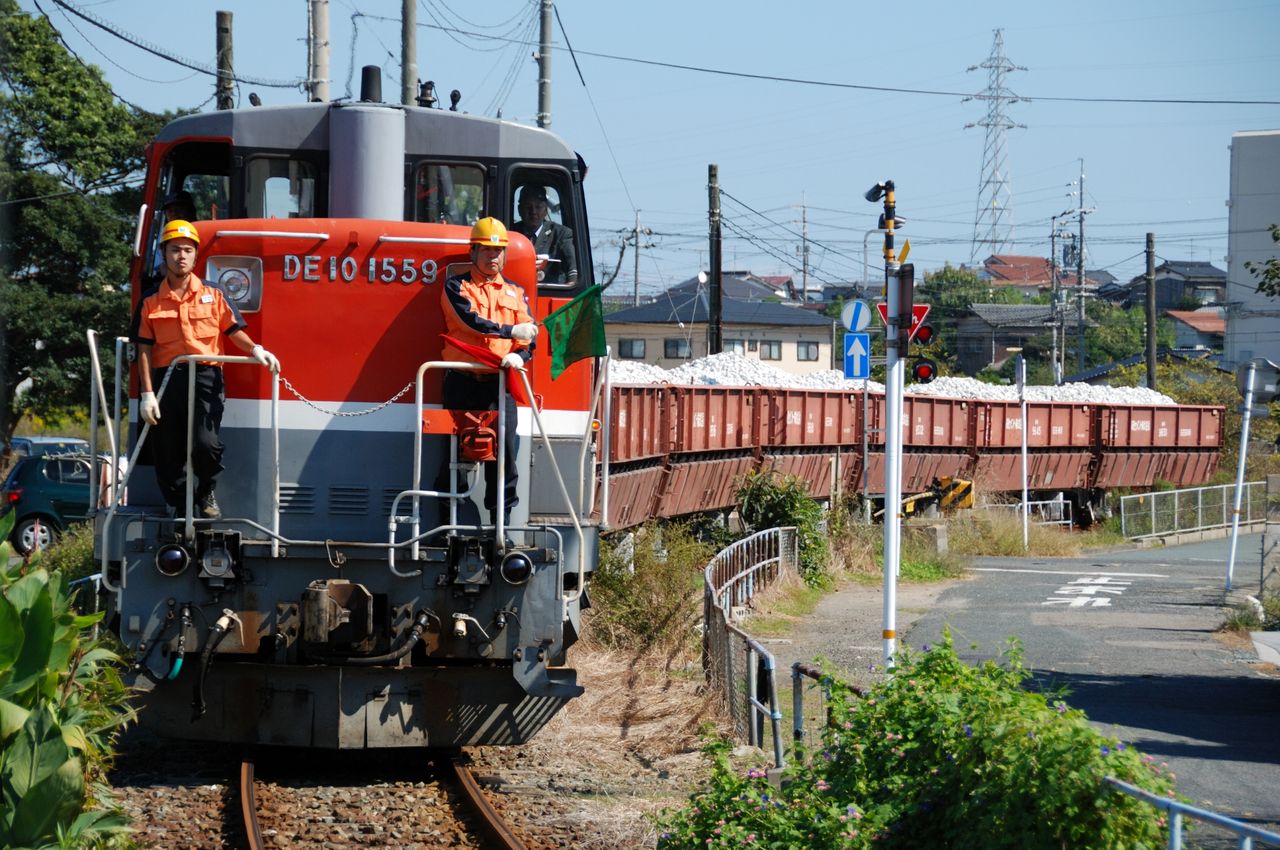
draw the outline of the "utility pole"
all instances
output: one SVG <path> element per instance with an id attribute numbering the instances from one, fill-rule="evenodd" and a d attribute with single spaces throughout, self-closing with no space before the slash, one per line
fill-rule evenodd
<path id="1" fill-rule="evenodd" d="M 402 56 L 401 61 L 401 104 L 406 105 L 414 105 L 417 89 L 416 36 L 416 0 L 402 0 L 401 37 Z"/>
<path id="2" fill-rule="evenodd" d="M 540 0 L 540 45 L 538 55 L 539 73 L 537 127 L 545 129 L 551 127 L 551 49 L 553 4 L 552 0 Z"/>
<path id="3" fill-rule="evenodd" d="M 640 210 L 636 210 L 635 217 L 635 223 L 632 236 L 634 241 L 634 283 L 633 306 L 640 306 L 640 300 L 639 285 L 640 279 L 639 275 L 640 261 L 641 236 L 650 234 L 652 231 L 648 228 L 641 229 L 639 221 L 639 214 Z"/>
<path id="4" fill-rule="evenodd" d="M 1054 384 L 1061 384 L 1061 372 L 1059 364 L 1060 319 L 1059 308 L 1059 277 L 1057 267 L 1057 258 L 1056 239 L 1057 231 L 1056 224 L 1057 216 L 1052 216 L 1051 221 L 1051 246 L 1050 257 L 1051 289 L 1052 355 L 1051 362 Z M 1066 347 L 1064 338 L 1062 346 Z"/>
<path id="5" fill-rule="evenodd" d="M 721 259 L 721 220 L 720 191 L 718 181 L 718 165 L 708 164 L 710 271 L 708 333 L 708 355 L 721 353 L 723 349 L 722 328 L 722 282 Z"/>
<path id="6" fill-rule="evenodd" d="M 1155 254 L 1155 246 L 1154 233 L 1148 232 L 1146 236 L 1146 244 L 1145 248 L 1146 258 L 1146 321 L 1147 329 L 1146 348 L 1147 370 L 1147 385 L 1150 390 L 1156 390 L 1156 329 Z"/>
<path id="7" fill-rule="evenodd" d="M 807 238 L 807 209 L 802 203 L 802 244 L 801 248 L 802 262 L 802 304 L 808 304 L 808 287 L 809 253 L 810 250 Z"/>
<path id="8" fill-rule="evenodd" d="M 1083 371 L 1085 367 L 1085 288 L 1084 265 L 1085 250 L 1084 233 L 1084 191 L 1085 179 L 1083 157 L 1080 161 L 1079 195 L 1078 202 L 1078 224 L 1079 232 L 1077 250 L 1078 321 L 1077 326 L 1078 335 L 1077 344 L 1077 371 Z"/>
<path id="9" fill-rule="evenodd" d="M 329 98 L 329 58 L 330 54 L 329 29 L 329 0 L 310 0 L 308 51 L 308 74 L 307 83 L 310 102 L 327 102 Z"/>
<path id="10" fill-rule="evenodd" d="M 232 11 L 216 11 L 216 63 L 217 67 L 216 88 L 216 106 L 218 110 L 226 110 L 234 108 L 233 90 L 234 80 L 232 30 Z"/>

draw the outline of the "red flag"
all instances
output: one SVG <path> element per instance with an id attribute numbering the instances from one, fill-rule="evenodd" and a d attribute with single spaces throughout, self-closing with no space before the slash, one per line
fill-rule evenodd
<path id="1" fill-rule="evenodd" d="M 491 367 L 496 370 L 501 364 L 501 357 L 488 348 L 467 343 L 441 333 L 442 338 L 455 347 L 472 357 L 478 364 Z M 519 375 L 514 373 L 514 370 L 509 370 L 507 376 L 507 384 L 508 390 L 518 405 L 530 406 L 530 400 L 525 390 L 524 382 Z"/>

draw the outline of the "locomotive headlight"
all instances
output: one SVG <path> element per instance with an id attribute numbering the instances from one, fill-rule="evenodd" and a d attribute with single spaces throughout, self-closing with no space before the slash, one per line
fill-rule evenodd
<path id="1" fill-rule="evenodd" d="M 220 276 L 219 281 L 225 293 L 238 305 L 246 301 L 249 297 L 251 289 L 251 283 L 247 274 L 242 269 L 228 269 Z"/>
<path id="2" fill-rule="evenodd" d="M 186 549 L 180 545 L 171 543 L 163 546 L 156 552 L 155 563 L 157 570 L 163 575 L 170 577 L 175 577 L 181 574 L 190 563 L 190 556 Z"/>
<path id="3" fill-rule="evenodd" d="M 534 571 L 534 564 L 526 553 L 519 551 L 512 551 L 502 558 L 499 570 L 502 578 L 510 584 L 517 585 L 525 583 L 532 575 Z"/>
<path id="4" fill-rule="evenodd" d="M 204 279 L 215 283 L 235 305 L 241 313 L 260 311 L 263 293 L 263 266 L 261 258 L 245 256 L 216 255 L 208 257 Z"/>

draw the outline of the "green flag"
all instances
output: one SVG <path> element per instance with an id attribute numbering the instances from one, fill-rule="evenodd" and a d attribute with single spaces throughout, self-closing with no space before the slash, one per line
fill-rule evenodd
<path id="1" fill-rule="evenodd" d="M 542 323 L 546 328 L 549 336 L 551 349 L 551 376 L 554 381 L 571 364 L 588 357 L 598 357 L 606 355 L 606 341 L 599 284 L 584 291 L 568 303 L 547 316 Z"/>

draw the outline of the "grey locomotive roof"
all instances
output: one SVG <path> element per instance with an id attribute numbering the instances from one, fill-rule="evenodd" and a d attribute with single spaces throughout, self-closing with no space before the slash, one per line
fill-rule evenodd
<path id="1" fill-rule="evenodd" d="M 357 102 L 353 103 L 314 103 L 246 108 L 195 114 L 177 119 L 165 127 L 157 137 L 159 142 L 170 142 L 185 136 L 230 137 L 236 146 L 285 150 L 324 150 L 329 148 L 328 123 L 330 111 L 340 109 L 384 109 L 401 111 L 406 117 L 406 149 L 411 156 L 427 154 L 465 158 L 513 156 L 523 160 L 553 159 L 572 160 L 576 157 L 571 148 L 549 131 L 484 117 L 422 107 Z M 514 142 L 519 139 L 518 154 Z"/>
<path id="2" fill-rule="evenodd" d="M 630 308 L 605 315 L 605 323 L 673 324 L 677 322 L 704 323 L 709 320 L 708 299 L 706 293 L 696 293 L 691 295 L 663 297 L 653 303 Z M 776 325 L 830 327 L 832 320 L 817 313 L 773 302 L 752 301 L 724 298 L 722 302 L 722 320 L 725 325 Z"/>

